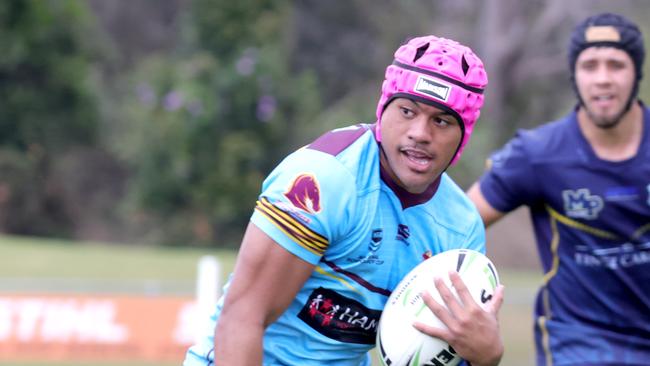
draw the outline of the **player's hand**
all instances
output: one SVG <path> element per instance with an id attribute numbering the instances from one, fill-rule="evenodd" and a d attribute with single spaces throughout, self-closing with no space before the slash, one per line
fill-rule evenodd
<path id="1" fill-rule="evenodd" d="M 467 288 L 457 272 L 450 271 L 451 284 L 458 295 L 457 299 L 441 278 L 434 279 L 435 285 L 446 307 L 436 302 L 428 292 L 422 293 L 424 302 L 438 318 L 446 325 L 448 329 L 437 328 L 420 322 L 415 322 L 414 327 L 424 333 L 443 340 L 450 344 L 459 355 L 474 366 L 497 366 L 503 353 L 503 346 L 499 330 L 498 317 L 498 312 L 503 302 L 504 289 L 501 284 L 496 288 L 492 298 L 487 304 L 485 310 L 478 305 L 473 299 Z"/>

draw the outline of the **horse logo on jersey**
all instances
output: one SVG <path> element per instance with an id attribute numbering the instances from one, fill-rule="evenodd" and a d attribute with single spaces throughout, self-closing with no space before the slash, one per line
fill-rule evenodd
<path id="1" fill-rule="evenodd" d="M 564 190 L 562 193 L 566 215 L 569 217 L 583 219 L 596 219 L 599 213 L 604 207 L 603 199 L 599 196 L 595 195 L 591 195 L 589 189 L 584 188 L 573 191 L 574 190 Z"/>
<path id="2" fill-rule="evenodd" d="M 320 198 L 320 190 L 318 182 L 314 176 L 310 174 L 301 174 L 294 179 L 289 189 L 284 194 L 291 203 L 296 207 L 310 213 L 317 213 L 321 211 Z"/>

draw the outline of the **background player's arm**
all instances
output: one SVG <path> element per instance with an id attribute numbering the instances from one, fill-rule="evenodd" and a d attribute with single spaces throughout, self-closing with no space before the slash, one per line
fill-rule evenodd
<path id="1" fill-rule="evenodd" d="M 487 201 L 482 193 L 480 189 L 480 183 L 476 181 L 470 188 L 466 193 L 473 202 L 477 208 L 485 226 L 488 227 L 493 223 L 497 221 L 506 214 L 497 210 L 491 205 Z"/>
<path id="2" fill-rule="evenodd" d="M 224 306 L 215 330 L 215 365 L 261 365 L 263 356 L 262 345 L 263 334 L 267 326 L 278 318 L 290 304 L 313 271 L 314 266 L 292 254 L 278 244 L 252 223 L 249 223 L 240 249 L 231 284 L 226 297 Z"/>

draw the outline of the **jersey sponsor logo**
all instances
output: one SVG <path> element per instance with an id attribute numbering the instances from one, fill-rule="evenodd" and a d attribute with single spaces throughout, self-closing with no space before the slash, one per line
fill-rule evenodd
<path id="1" fill-rule="evenodd" d="M 360 263 L 376 265 L 380 265 L 384 264 L 385 261 L 383 259 L 373 252 L 369 252 L 369 253 L 364 256 L 365 255 L 360 255 L 356 258 L 352 257 L 348 257 L 346 260 L 351 263 Z"/>
<path id="2" fill-rule="evenodd" d="M 442 101 L 447 102 L 451 90 L 451 86 L 447 85 L 426 77 L 419 75 L 414 90 L 419 93 L 429 96 Z"/>
<path id="3" fill-rule="evenodd" d="M 604 207 L 603 199 L 599 196 L 595 195 L 591 195 L 589 189 L 584 188 L 573 191 L 574 190 L 564 190 L 562 193 L 566 216 L 574 218 L 585 219 L 596 219 L 599 213 Z"/>
<path id="4" fill-rule="evenodd" d="M 284 195 L 294 206 L 304 211 L 311 213 L 317 213 L 321 211 L 320 192 L 319 183 L 313 175 L 309 174 L 300 174 L 295 178 L 287 191 Z"/>
<path id="5" fill-rule="evenodd" d="M 408 226 L 403 224 L 398 224 L 398 228 L 397 232 L 396 239 L 405 243 L 408 245 L 409 244 L 407 240 L 409 238 L 410 234 L 410 230 Z"/>
<path id="6" fill-rule="evenodd" d="M 356 257 L 348 257 L 346 262 L 355 263 L 364 263 L 369 264 L 380 265 L 384 263 L 384 260 L 379 257 L 376 253 L 379 249 L 381 245 L 383 238 L 383 229 L 374 229 L 371 234 L 370 241 L 368 247 L 368 252 L 364 255 L 359 255 Z"/>
<path id="7" fill-rule="evenodd" d="M 297 316 L 312 328 L 327 337 L 342 342 L 374 345 L 377 325 L 381 314 L 380 310 L 369 309 L 356 300 L 346 297 L 332 290 L 319 287 L 312 292 L 304 306 Z"/>
<path id="8" fill-rule="evenodd" d="M 640 193 L 638 187 L 632 186 L 622 186 L 618 187 L 611 187 L 606 190 L 604 196 L 606 201 L 624 201 L 637 199 Z"/>
<path id="9" fill-rule="evenodd" d="M 646 264 L 650 264 L 650 241 L 638 244 L 627 242 L 621 245 L 608 248 L 593 249 L 585 245 L 578 245 L 574 254 L 574 259 L 578 265 L 586 267 L 602 267 L 614 270 L 633 267 Z"/>

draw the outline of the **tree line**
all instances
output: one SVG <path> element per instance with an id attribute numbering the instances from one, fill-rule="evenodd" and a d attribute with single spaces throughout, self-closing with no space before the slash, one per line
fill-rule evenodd
<path id="1" fill-rule="evenodd" d="M 411 35 L 431 33 L 468 43 L 485 60 L 490 78 L 486 108 L 463 162 L 449 171 L 463 184 L 477 178 L 487 153 L 510 136 L 516 128 L 535 125 L 565 112 L 571 98 L 563 52 L 573 20 L 588 14 L 584 0 L 567 3 L 562 1 L 460 0 L 401 2 L 358 0 L 346 2 L 247 0 L 138 0 L 123 2 L 60 0 L 8 0 L 0 3 L 0 41 L 4 52 L 0 64 L 0 232 L 110 242 L 224 246 L 235 246 L 251 213 L 264 176 L 287 154 L 329 129 L 357 122 L 372 122 L 384 69 L 397 45 Z M 633 18 L 642 3 L 633 0 L 617 2 L 617 8 Z M 607 1 L 591 1 L 588 10 L 608 7 Z"/>

